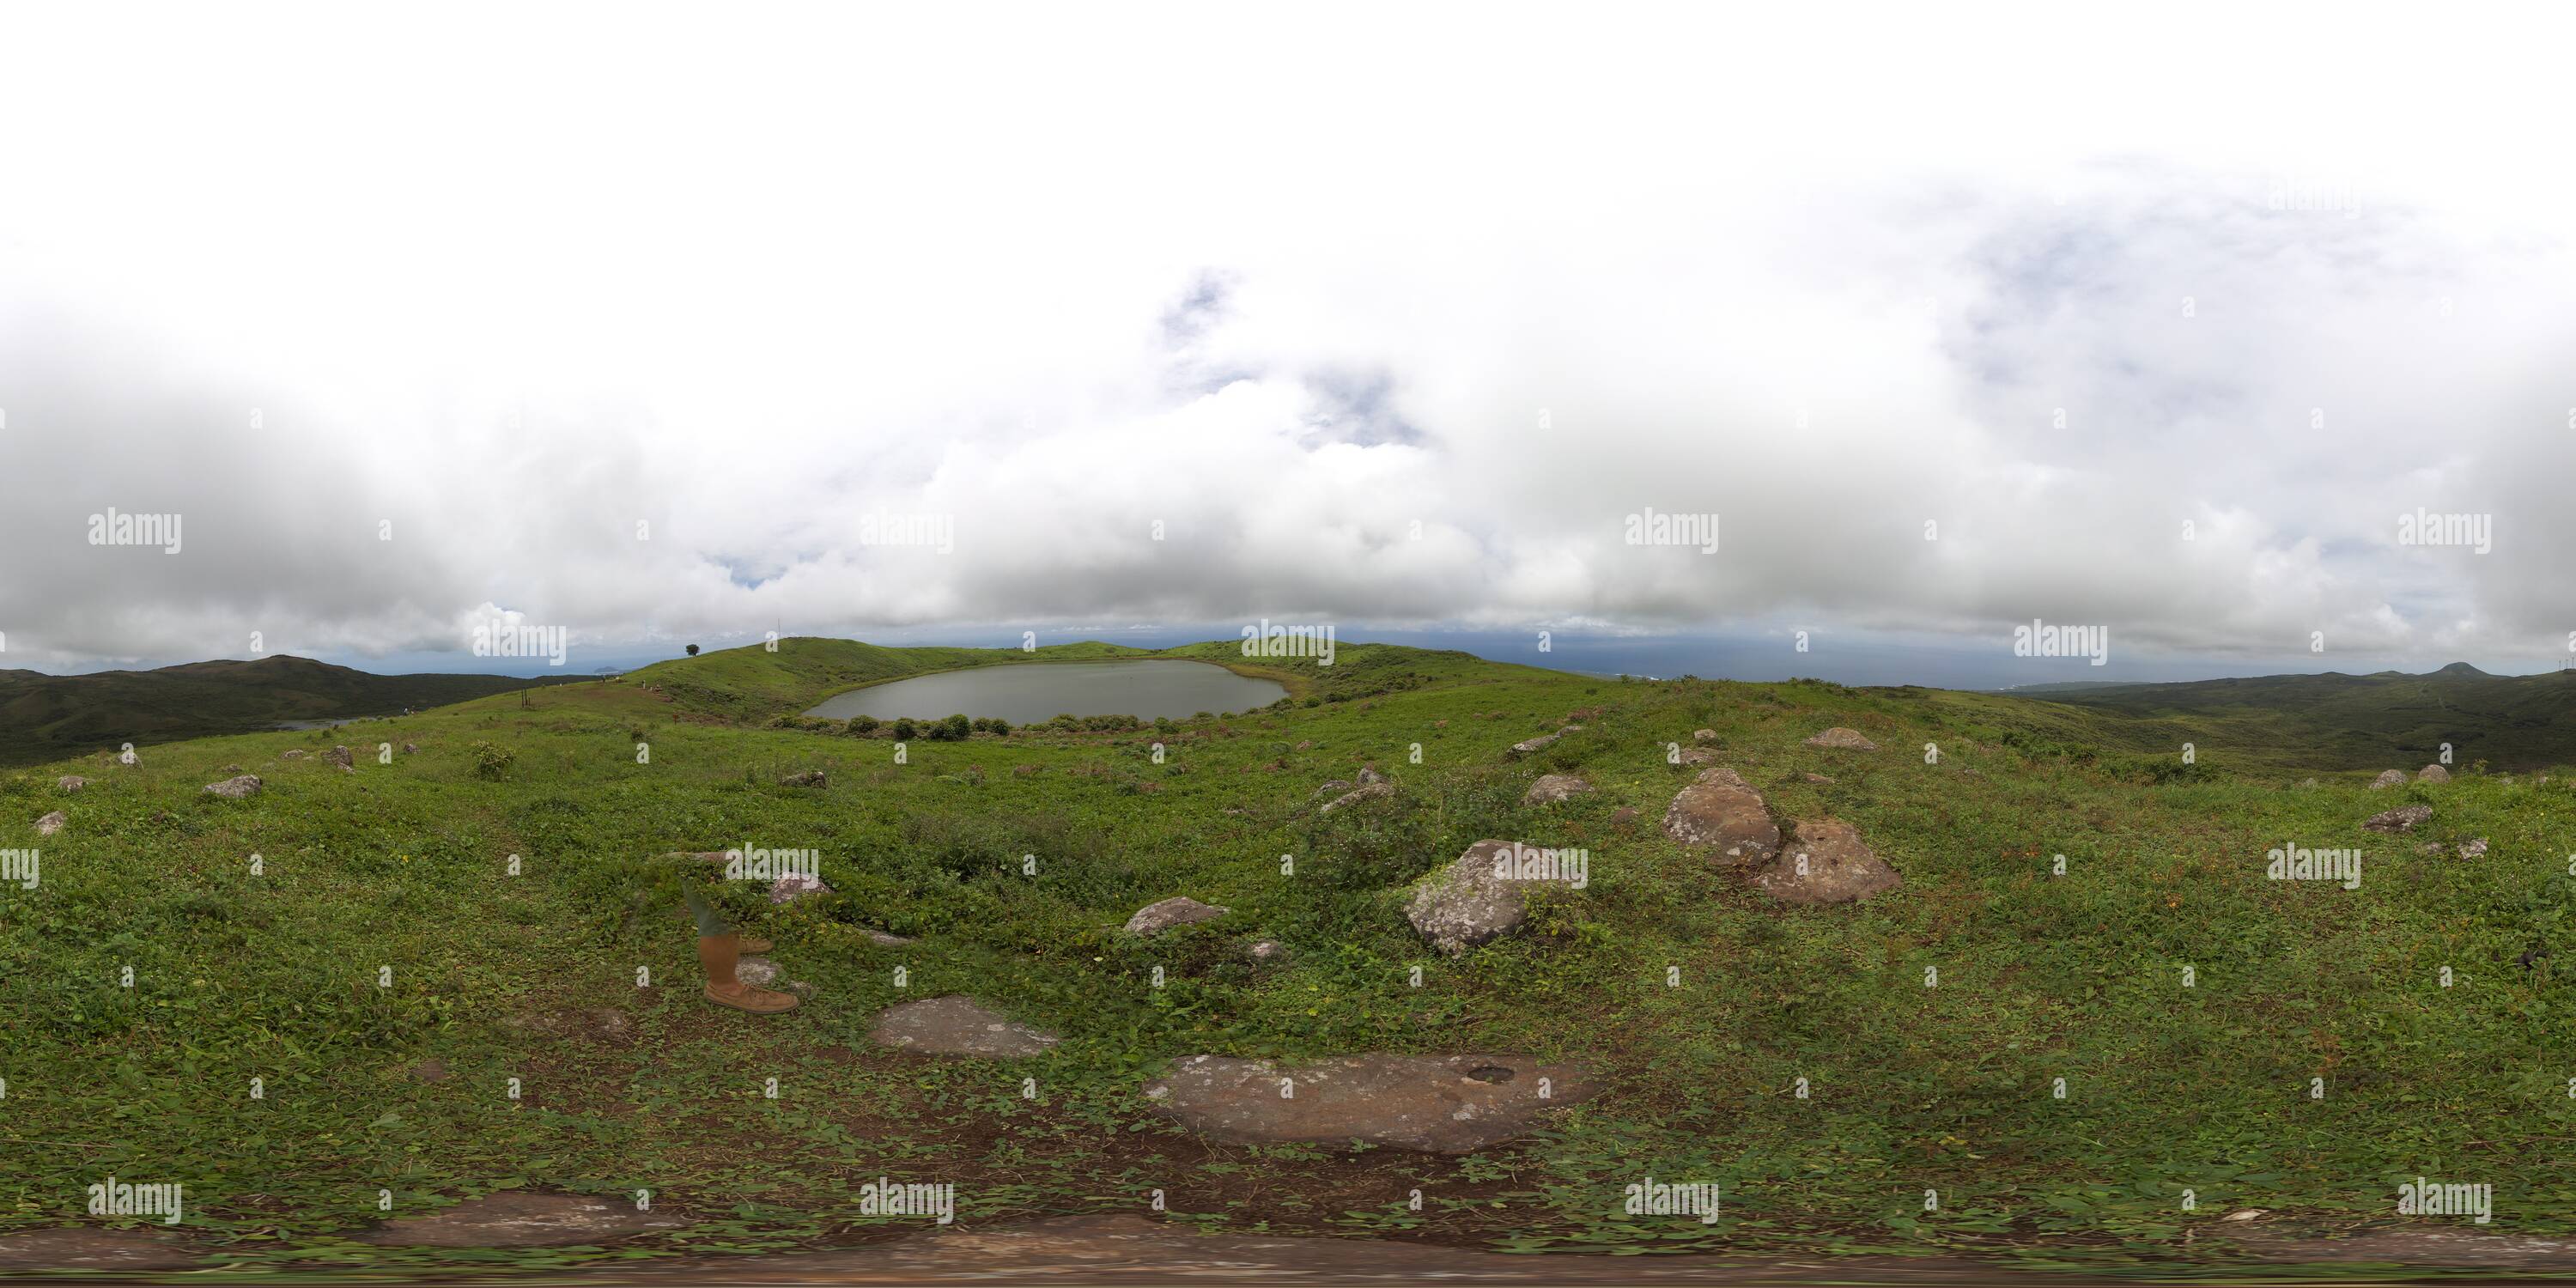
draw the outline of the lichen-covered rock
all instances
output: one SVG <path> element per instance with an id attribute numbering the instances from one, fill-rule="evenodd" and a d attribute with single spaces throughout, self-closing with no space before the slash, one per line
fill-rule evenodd
<path id="1" fill-rule="evenodd" d="M 2431 783 L 2447 783 L 2450 779 L 2449 772 L 2441 765 L 2437 763 L 2425 766 L 2417 775 L 2417 781 Z"/>
<path id="2" fill-rule="evenodd" d="M 1714 767 L 1704 771 L 1670 802 L 1662 823 L 1666 835 L 1688 847 L 1705 851 L 1724 866 L 1746 866 L 1768 860 L 1779 852 L 1780 834 L 1761 795 L 1729 767 Z"/>
<path id="3" fill-rule="evenodd" d="M 1366 786 L 1390 782 L 1387 776 L 1379 772 L 1373 767 L 1364 767 L 1359 771 L 1356 781 L 1359 786 Z"/>
<path id="4" fill-rule="evenodd" d="M 1802 821 L 1795 825 L 1792 840 L 1774 862 L 1754 874 L 1751 884 L 1775 898 L 1792 903 L 1844 903 L 1858 901 L 1902 884 L 1899 874 L 1867 847 L 1855 829 L 1835 819 Z"/>
<path id="5" fill-rule="evenodd" d="M 341 745 L 324 754 L 324 759 L 343 768 L 352 768 L 354 761 L 353 753 L 348 746 Z"/>
<path id="6" fill-rule="evenodd" d="M 2392 769 L 2379 774 L 2369 785 L 2370 789 L 2377 790 L 2405 785 L 2409 780 L 2409 776 L 2404 770 Z"/>
<path id="7" fill-rule="evenodd" d="M 1533 782 L 1523 797 L 1523 804 L 1550 804 L 1564 801 L 1576 795 L 1594 791 L 1588 782 L 1574 775 L 1551 774 L 1542 776 Z"/>
<path id="8" fill-rule="evenodd" d="M 1877 745 L 1856 730 L 1845 727 L 1831 727 L 1805 740 L 1806 744 L 1811 746 L 1869 751 L 1877 749 Z"/>
<path id="9" fill-rule="evenodd" d="M 1521 883 L 1498 874 L 1496 858 L 1516 843 L 1487 839 L 1470 846 L 1458 859 L 1426 876 L 1417 885 L 1405 911 L 1410 924 L 1443 954 L 1453 956 L 1514 930 L 1526 920 L 1526 889 Z"/>
<path id="10" fill-rule="evenodd" d="M 244 774 L 239 776 L 204 786 L 203 791 L 228 799 L 242 799 L 258 793 L 263 789 L 263 781 L 256 775 Z"/>
<path id="11" fill-rule="evenodd" d="M 1149 905 L 1133 914 L 1123 929 L 1128 933 L 1150 937 L 1176 926 L 1192 924 L 1213 920 L 1226 915 L 1231 909 L 1206 903 L 1185 896 L 1165 899 Z"/>
<path id="12" fill-rule="evenodd" d="M 1707 743 L 1716 741 L 1718 736 L 1713 729 L 1702 728 L 1695 731 L 1693 737 L 1696 742 Z"/>
<path id="13" fill-rule="evenodd" d="M 67 793 L 79 791 L 87 785 L 90 780 L 79 776 L 63 776 L 57 780 L 57 789 Z"/>
<path id="14" fill-rule="evenodd" d="M 67 815 L 62 811 L 51 811 L 35 821 L 35 829 L 39 836 L 49 836 L 60 832 L 67 824 Z"/>

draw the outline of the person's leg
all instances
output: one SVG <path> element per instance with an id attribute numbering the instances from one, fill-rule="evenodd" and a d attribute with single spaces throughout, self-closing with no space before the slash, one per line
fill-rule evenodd
<path id="1" fill-rule="evenodd" d="M 692 885 L 684 881 L 682 893 L 698 930 L 698 952 L 706 978 L 705 992 L 709 999 L 720 1004 L 757 1013 L 772 1013 L 793 1009 L 799 1001 L 791 994 L 758 988 L 741 983 L 736 974 L 743 943 Z"/>

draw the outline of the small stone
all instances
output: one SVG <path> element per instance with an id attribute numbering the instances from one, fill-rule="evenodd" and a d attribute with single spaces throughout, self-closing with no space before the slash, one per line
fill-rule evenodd
<path id="1" fill-rule="evenodd" d="M 1373 767 L 1363 767 L 1359 772 L 1356 780 L 1358 785 L 1366 786 L 1390 782 L 1387 776 L 1379 772 Z"/>
<path id="2" fill-rule="evenodd" d="M 354 758 L 350 748 L 344 745 L 334 747 L 330 752 L 324 754 L 324 759 L 343 768 L 349 768 L 353 767 Z"/>
<path id="3" fill-rule="evenodd" d="M 1716 741 L 1718 736 L 1713 729 L 1702 728 L 1694 731 L 1693 737 L 1696 742 L 1703 743 L 1708 743 Z"/>
<path id="4" fill-rule="evenodd" d="M 1285 960 L 1286 948 L 1278 941 L 1265 939 L 1251 944 L 1247 950 L 1247 955 L 1257 963 L 1269 963 Z"/>
<path id="5" fill-rule="evenodd" d="M 1640 816 L 1636 808 L 1623 806 L 1614 811 L 1608 820 L 1612 825 L 1624 827 L 1634 823 Z"/>
<path id="6" fill-rule="evenodd" d="M 1214 920 L 1227 914 L 1231 910 L 1225 907 L 1207 904 L 1188 897 L 1173 897 L 1149 905 L 1135 913 L 1125 925 L 1125 933 L 1152 936 L 1174 927 Z"/>
<path id="7" fill-rule="evenodd" d="M 2462 858 L 2476 858 L 2484 856 L 2488 850 L 2488 841 L 2484 838 L 2474 838 L 2459 844 L 2458 855 Z"/>
<path id="8" fill-rule="evenodd" d="M 864 928 L 861 933 L 874 944 L 881 947 L 897 947 L 908 946 L 916 941 L 912 938 L 896 935 L 883 930 L 872 928 Z"/>
<path id="9" fill-rule="evenodd" d="M 2409 777 L 2405 771 L 2397 769 L 2390 769 L 2377 776 L 2368 787 L 2373 790 L 2377 790 L 2405 785 L 2409 781 Z"/>
<path id="10" fill-rule="evenodd" d="M 2229 1222 L 2249 1222 L 2267 1214 L 2266 1210 L 2249 1208 L 2235 1211 L 2230 1213 L 2222 1219 Z"/>
<path id="11" fill-rule="evenodd" d="M 87 785 L 89 780 L 79 776 L 65 776 L 57 779 L 57 789 L 66 793 L 79 791 Z"/>
<path id="12" fill-rule="evenodd" d="M 1814 784 L 1831 784 L 1837 782 L 1833 777 L 1812 773 L 1805 773 L 1801 776 L 1806 782 Z"/>
<path id="13" fill-rule="evenodd" d="M 405 754 L 414 754 L 418 751 L 415 744 L 406 741 L 401 747 L 401 751 Z"/>
<path id="14" fill-rule="evenodd" d="M 1812 746 L 1870 751 L 1877 749 L 1877 745 L 1856 730 L 1845 727 L 1831 727 L 1805 740 L 1806 744 Z"/>
<path id="15" fill-rule="evenodd" d="M 263 781 L 256 775 L 243 774 L 220 782 L 206 785 L 202 791 L 229 799 L 242 799 L 261 792 Z"/>
<path id="16" fill-rule="evenodd" d="M 1668 759 L 1668 763 L 1682 767 L 1704 766 L 1718 763 L 1720 757 L 1716 751 L 1705 747 L 1693 746 L 1676 750 Z"/>
<path id="17" fill-rule="evenodd" d="M 787 904 L 811 896 L 832 893 L 832 889 L 817 877 L 798 875 L 790 875 L 777 878 L 769 893 L 769 901 L 773 904 Z"/>
<path id="18" fill-rule="evenodd" d="M 58 810 L 47 813 L 36 820 L 34 827 L 39 836 L 51 836 L 61 831 L 67 824 L 67 814 Z"/>
<path id="19" fill-rule="evenodd" d="M 305 750 L 298 748 L 290 748 L 280 753 L 278 759 L 283 760 L 292 760 L 305 758 L 308 754 Z"/>
<path id="20" fill-rule="evenodd" d="M 827 774 L 820 770 L 810 770 L 788 775 L 779 780 L 780 785 L 789 787 L 806 788 L 822 788 L 827 786 Z"/>
<path id="21" fill-rule="evenodd" d="M 1548 804 L 1562 802 L 1577 794 L 1589 793 L 1594 790 L 1591 785 L 1579 777 L 1571 775 L 1552 774 L 1542 776 L 1533 782 L 1522 798 L 1523 805 Z"/>
<path id="22" fill-rule="evenodd" d="M 1311 749 L 1315 744 L 1310 740 L 1302 740 L 1295 745 L 1294 750 L 1301 751 L 1305 751 Z"/>

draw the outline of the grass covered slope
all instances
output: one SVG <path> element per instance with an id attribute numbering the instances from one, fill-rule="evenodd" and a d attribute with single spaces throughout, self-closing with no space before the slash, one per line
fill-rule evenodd
<path id="1" fill-rule="evenodd" d="M 211 734 L 270 729 L 282 722 L 417 711 L 558 680 L 454 674 L 379 675 L 283 654 L 253 661 L 210 661 L 156 669 L 55 676 L 24 670 L 0 671 L 0 764 L 28 764 L 129 742 L 142 746 Z"/>
<path id="2" fill-rule="evenodd" d="M 2146 751 L 2083 754 L 2057 704 L 1816 684 L 1618 683 L 1388 646 L 1345 646 L 1331 669 L 1279 662 L 1313 687 L 1280 707 L 1166 728 L 911 742 L 710 723 L 662 678 L 551 689 L 326 733 L 229 736 L 164 747 L 137 770 L 85 760 L 0 777 L 0 837 L 43 853 L 37 888 L 0 887 L 0 1012 L 9 1027 L 0 1118 L 0 1227 L 67 1223 L 94 1179 L 187 1182 L 191 1227 L 253 1262 L 328 1248 L 357 1263 L 433 1258 L 339 1242 L 369 1222 L 504 1187 L 634 1192 L 701 1224 L 643 1246 L 752 1249 L 913 1228 L 859 1212 L 858 1186 L 877 1179 L 955 1182 L 961 1221 L 1080 1211 L 1144 1212 L 1159 1189 L 1173 1219 L 1245 1228 L 1372 1232 L 1518 1248 L 1971 1247 L 2103 1234 L 2102 1256 L 2200 1231 L 2243 1204 L 2344 1224 L 2386 1217 L 2400 1176 L 2491 1182 L 2505 1228 L 2576 1230 L 2557 1147 L 2575 1120 L 2565 986 L 2534 947 L 2567 946 L 2569 781 L 2482 776 L 2371 793 L 2362 774 L 2295 775 L 2205 749 L 2190 774 L 2158 773 Z M 1305 1056 L 1372 1050 L 1521 1052 L 1594 1064 L 1607 1090 L 1519 1143 L 1469 1156 L 1215 1145 L 1163 1125 L 1138 1090 L 1176 1056 Z M 775 960 L 818 991 L 801 1011 L 761 1021 L 700 1003 L 689 929 L 672 909 L 635 906 L 628 859 L 745 844 L 818 849 L 834 894 L 777 910 Z M 1851 907 L 1788 908 L 1665 839 L 1655 823 L 1694 771 L 1667 758 L 1699 728 L 1783 819 L 1845 820 L 1904 875 L 1902 887 Z M 1542 890 L 1528 929 L 1448 960 L 1404 921 L 1404 887 L 1488 836 L 1589 851 L 1588 888 Z M 1029 1061 L 939 1061 L 873 1047 L 866 1034 L 883 1006 L 954 991 L 1064 1036 Z M 1722 1185 L 1721 1222 L 1623 1216 L 1621 1187 L 1647 1179 Z M 2289 843 L 2365 850 L 2361 887 L 2266 880 L 2266 851 Z M 1137 907 L 1177 894 L 1231 907 L 1229 916 L 1143 942 L 1116 930 Z M 1370 764 L 1394 776 L 1395 796 L 1318 816 L 1316 786 Z M 397 750 L 351 772 L 278 753 L 338 742 Z M 1554 807 L 1520 803 L 1532 777 L 1579 773 L 1597 790 Z M 2370 814 L 2413 800 L 2436 811 L 2411 837 L 2363 832 Z M 237 763 L 269 784 L 244 802 L 199 792 Z M 814 682 L 748 658 L 741 693 Z M 1583 729 L 1524 759 L 1507 749 L 1580 713 Z M 1828 725 L 1865 732 L 1878 752 L 1806 747 Z M 777 785 L 809 767 L 829 773 L 821 791 Z M 1250 961 L 1252 939 L 1280 940 L 1284 963 Z M 28 824 L 58 808 L 68 827 L 39 841 Z"/>
<path id="3" fill-rule="evenodd" d="M 2133 729 L 2154 721 L 2179 732 L 2188 730 L 2280 761 L 2343 768 L 2416 768 L 2435 761 L 2448 743 L 2458 764 L 2482 759 L 2497 769 L 2525 769 L 2576 760 L 2576 670 L 2523 676 L 2497 676 L 2457 663 L 2427 674 L 2287 675 L 2181 683 L 2087 687 L 2047 693 L 2048 700 L 2115 714 Z"/>

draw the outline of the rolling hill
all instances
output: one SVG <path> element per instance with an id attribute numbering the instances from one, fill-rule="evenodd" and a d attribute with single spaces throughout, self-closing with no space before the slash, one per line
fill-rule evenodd
<path id="1" fill-rule="evenodd" d="M 31 764 L 131 742 L 139 746 L 214 735 L 267 730 L 282 722 L 398 713 L 406 708 L 423 709 L 562 680 L 457 674 L 379 675 L 299 657 L 282 655 L 253 661 L 216 660 L 155 669 L 58 676 L 27 670 L 0 671 L 0 765 Z"/>

